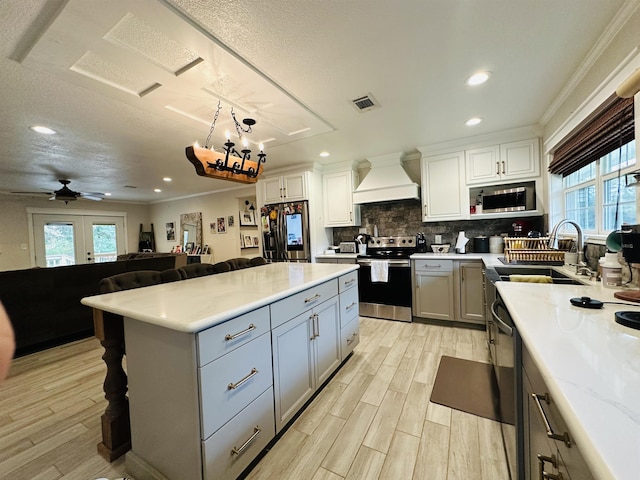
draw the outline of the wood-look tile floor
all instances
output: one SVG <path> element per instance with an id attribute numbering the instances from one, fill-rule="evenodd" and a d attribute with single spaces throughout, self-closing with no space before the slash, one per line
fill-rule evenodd
<path id="1" fill-rule="evenodd" d="M 403 323 L 361 317 L 360 342 L 353 355 L 249 475 L 250 479 L 338 480 L 342 479 L 427 480 L 509 480 L 498 423 L 429 402 L 431 390 L 441 354 L 486 362 L 487 354 L 484 331 L 418 323 Z M 113 479 L 126 475 L 123 458 L 110 464 L 97 453 L 96 445 L 100 440 L 100 417 L 106 405 L 101 387 L 106 369 L 101 359 L 102 349 L 96 339 L 87 339 L 15 360 L 6 383 L 0 385 L 0 479 L 25 480 L 67 479 L 90 480 L 101 477 Z"/>

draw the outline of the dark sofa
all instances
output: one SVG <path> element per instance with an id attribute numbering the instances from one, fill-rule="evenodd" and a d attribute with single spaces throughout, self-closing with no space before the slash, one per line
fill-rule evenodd
<path id="1" fill-rule="evenodd" d="M 144 270 L 162 271 L 181 267 L 186 264 L 186 254 L 177 255 L 166 254 L 113 262 L 46 268 L 39 268 L 0 272 L 0 298 L 10 316 L 16 337 L 16 356 L 20 356 L 74 340 L 94 335 L 92 309 L 81 304 L 81 298 L 99 293 L 99 283 L 101 279 L 125 272 Z"/>

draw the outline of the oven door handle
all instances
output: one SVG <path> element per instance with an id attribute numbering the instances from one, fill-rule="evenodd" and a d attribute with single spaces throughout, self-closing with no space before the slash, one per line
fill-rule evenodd
<path id="1" fill-rule="evenodd" d="M 513 329 L 502 320 L 499 316 L 496 311 L 497 307 L 502 307 L 506 312 L 506 308 L 502 304 L 498 298 L 492 304 L 490 308 L 492 316 L 496 323 L 498 327 L 501 331 L 509 336 L 513 336 Z"/>

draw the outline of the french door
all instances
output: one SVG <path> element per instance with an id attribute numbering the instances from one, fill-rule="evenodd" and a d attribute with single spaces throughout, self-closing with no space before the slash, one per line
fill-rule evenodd
<path id="1" fill-rule="evenodd" d="M 125 253 L 125 216 L 96 215 L 73 215 L 44 213 L 38 214 L 32 214 L 33 222 L 35 264 L 39 267 L 49 267 L 115 261 L 118 254 Z"/>

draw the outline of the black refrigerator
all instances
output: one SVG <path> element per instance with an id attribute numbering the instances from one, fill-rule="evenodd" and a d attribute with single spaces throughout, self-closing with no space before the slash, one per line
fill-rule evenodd
<path id="1" fill-rule="evenodd" d="M 301 201 L 266 205 L 261 208 L 261 226 L 263 237 L 263 257 L 270 262 L 280 262 L 284 261 L 301 262 L 310 262 L 310 246 L 308 205 L 307 201 Z"/>

